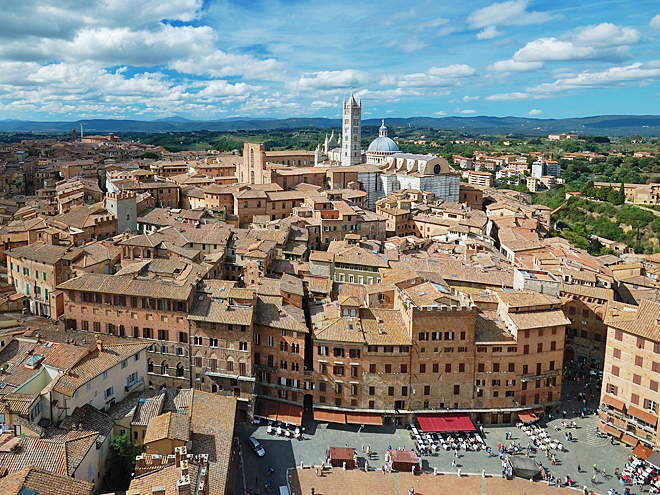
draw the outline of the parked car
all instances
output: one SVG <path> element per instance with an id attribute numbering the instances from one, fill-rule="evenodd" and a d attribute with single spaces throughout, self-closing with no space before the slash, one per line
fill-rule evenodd
<path id="1" fill-rule="evenodd" d="M 259 457 L 263 457 L 266 453 L 264 448 L 263 447 L 257 439 L 253 437 L 249 437 L 248 442 L 254 451 Z"/>

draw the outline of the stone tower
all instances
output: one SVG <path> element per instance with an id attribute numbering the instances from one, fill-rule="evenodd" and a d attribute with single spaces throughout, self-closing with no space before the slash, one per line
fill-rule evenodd
<path id="1" fill-rule="evenodd" d="M 105 206 L 108 211 L 117 218 L 117 230 L 120 234 L 126 231 L 137 232 L 137 196 L 135 192 L 131 191 L 121 191 L 119 192 L 108 192 L 105 199 Z"/>
<path id="2" fill-rule="evenodd" d="M 75 128 L 73 128 L 71 132 L 71 141 L 72 143 L 76 142 L 77 138 L 77 133 Z"/>
<path id="3" fill-rule="evenodd" d="M 361 100 L 358 104 L 355 99 L 352 92 L 348 102 L 344 101 L 343 106 L 342 144 L 342 166 L 358 165 L 362 163 L 361 150 Z"/>

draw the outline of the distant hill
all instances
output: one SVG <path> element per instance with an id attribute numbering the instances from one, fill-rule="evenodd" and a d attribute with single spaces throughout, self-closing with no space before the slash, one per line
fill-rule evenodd
<path id="1" fill-rule="evenodd" d="M 625 115 L 610 115 L 563 119 L 541 119 L 517 117 L 490 117 L 486 116 L 433 118 L 429 117 L 388 118 L 386 123 L 393 125 L 430 127 L 474 134 L 496 134 L 519 133 L 545 135 L 543 134 L 574 131 L 583 134 L 593 134 L 615 136 L 638 134 L 644 136 L 653 136 L 660 135 L 660 116 L 650 115 L 641 116 Z M 234 118 L 212 121 L 193 121 L 178 116 L 152 121 L 100 119 L 82 120 L 71 122 L 46 122 L 11 120 L 0 120 L 0 132 L 68 132 L 74 128 L 79 131 L 80 123 L 85 123 L 85 134 L 101 133 L 172 132 L 258 130 L 287 129 L 303 127 L 315 127 L 319 128 L 338 127 L 342 124 L 339 119 L 317 118 L 261 119 Z M 380 125 L 380 119 L 367 119 L 362 121 L 364 126 Z"/>

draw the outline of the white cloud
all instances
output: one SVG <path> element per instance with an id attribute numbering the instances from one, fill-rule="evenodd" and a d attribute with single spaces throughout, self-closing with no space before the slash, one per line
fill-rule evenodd
<path id="1" fill-rule="evenodd" d="M 465 64 L 455 64 L 444 67 L 431 67 L 427 72 L 429 75 L 443 78 L 447 78 L 466 77 L 474 75 L 475 69 Z"/>
<path id="2" fill-rule="evenodd" d="M 572 42 L 562 41 L 552 38 L 540 38 L 529 43 L 514 54 L 513 60 L 520 62 L 559 61 L 579 59 L 583 59 L 592 55 L 596 52 L 592 47 L 576 46 Z"/>
<path id="3" fill-rule="evenodd" d="M 467 95 L 463 97 L 460 99 L 464 102 L 476 101 L 477 100 L 481 97 L 479 96 L 469 96 Z"/>
<path id="4" fill-rule="evenodd" d="M 372 80 L 371 76 L 365 72 L 350 69 L 337 71 L 324 71 L 303 75 L 294 85 L 296 89 L 303 90 L 323 90 L 344 89 L 354 87 L 360 87 Z"/>
<path id="5" fill-rule="evenodd" d="M 467 17 L 467 21 L 470 26 L 477 29 L 491 26 L 506 25 L 521 26 L 525 25 L 543 23 L 552 19 L 552 15 L 543 12 L 527 11 L 527 0 L 515 0 L 501 3 L 495 3 L 489 6 L 477 10 L 473 12 Z"/>
<path id="6" fill-rule="evenodd" d="M 580 90 L 604 88 L 639 86 L 647 85 L 660 80 L 660 59 L 643 64 L 638 62 L 627 66 L 612 67 L 603 71 L 585 71 L 573 77 L 560 78 L 551 83 L 546 83 L 533 87 L 527 88 L 525 92 L 516 92 L 500 94 L 494 94 L 485 98 L 489 101 L 516 101 L 554 97 Z"/>
<path id="7" fill-rule="evenodd" d="M 253 79 L 276 79 L 281 77 L 282 64 L 272 58 L 262 60 L 249 55 L 237 55 L 226 53 L 220 50 L 215 50 L 210 53 L 190 58 L 175 60 L 169 63 L 169 67 L 179 72 L 198 75 L 208 75 L 212 77 L 222 77 L 239 75 Z"/>
<path id="8" fill-rule="evenodd" d="M 660 14 L 659 14 L 652 18 L 652 19 L 649 24 L 650 26 L 651 27 L 655 29 L 660 29 Z"/>
<path id="9" fill-rule="evenodd" d="M 524 72 L 538 70 L 544 66 L 544 62 L 522 62 L 514 60 L 502 60 L 488 66 L 488 70 L 498 72 L 507 72 L 511 71 L 518 72 Z"/>
<path id="10" fill-rule="evenodd" d="M 573 43 L 577 45 L 599 47 L 607 47 L 636 44 L 640 41 L 641 37 L 639 33 L 636 29 L 625 27 L 619 27 L 610 23 L 603 23 L 593 26 L 588 26 L 579 31 L 571 38 Z"/>
<path id="11" fill-rule="evenodd" d="M 312 102 L 310 106 L 317 109 L 331 108 L 337 106 L 335 103 L 332 103 L 324 101 L 317 100 Z"/>
<path id="12" fill-rule="evenodd" d="M 543 113 L 541 110 L 537 109 L 534 109 L 527 112 L 528 117 L 529 116 L 535 116 L 539 115 Z"/>
<path id="13" fill-rule="evenodd" d="M 472 114 L 476 113 L 476 110 L 470 109 L 466 109 L 459 112 L 462 114 Z"/>
<path id="14" fill-rule="evenodd" d="M 447 112 L 445 111 L 439 111 L 434 113 L 435 115 L 442 116 L 447 115 Z"/>
<path id="15" fill-rule="evenodd" d="M 205 87 L 196 95 L 210 101 L 217 101 L 223 98 L 233 96 L 247 96 L 251 92 L 261 89 L 259 86 L 251 86 L 245 83 L 230 84 L 223 80 L 213 80 L 205 83 Z"/>
<path id="16" fill-rule="evenodd" d="M 477 39 L 481 40 L 488 39 L 492 39 L 501 35 L 502 35 L 502 33 L 497 31 L 496 26 L 491 25 L 486 27 L 481 31 L 477 34 Z"/>

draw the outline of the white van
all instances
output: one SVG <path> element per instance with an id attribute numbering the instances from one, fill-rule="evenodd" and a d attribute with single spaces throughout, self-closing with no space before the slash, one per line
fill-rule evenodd
<path id="1" fill-rule="evenodd" d="M 280 486 L 279 489 L 279 495 L 289 495 L 289 491 L 287 486 Z"/>

